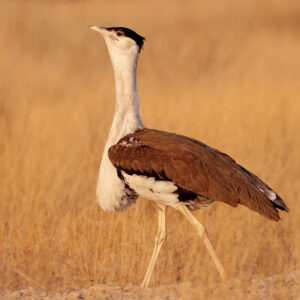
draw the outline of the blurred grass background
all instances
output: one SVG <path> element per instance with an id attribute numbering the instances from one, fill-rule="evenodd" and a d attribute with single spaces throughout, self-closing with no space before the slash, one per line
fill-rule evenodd
<path id="1" fill-rule="evenodd" d="M 147 127 L 176 132 L 196 138 L 231 155 L 241 164 L 261 177 L 283 197 L 291 210 L 290 215 L 282 214 L 282 222 L 274 223 L 243 207 L 232 208 L 220 203 L 194 213 L 206 226 L 219 257 L 231 277 L 241 280 L 240 289 L 252 279 L 281 274 L 288 274 L 300 268 L 300 206 L 299 197 L 300 159 L 299 151 L 300 141 L 300 3 L 292 0 L 242 1 L 232 0 L 190 1 L 22 1 L 2 0 L 0 4 L 0 274 L 1 289 L 12 290 L 30 286 L 59 291 L 101 284 L 113 285 L 140 284 L 151 256 L 157 224 L 156 210 L 153 204 L 143 199 L 125 213 L 119 214 L 104 213 L 95 203 L 95 188 L 102 151 L 113 115 L 114 105 L 114 86 L 112 69 L 104 42 L 101 37 L 87 29 L 89 24 L 130 27 L 147 38 L 139 63 L 138 80 L 142 116 Z M 151 282 L 152 286 L 191 282 L 195 297 L 204 294 L 208 298 L 220 284 L 219 276 L 207 252 L 191 227 L 176 211 L 169 209 L 167 213 L 168 239 L 160 254 Z M 276 287 L 288 298 L 287 285 L 279 280 Z M 238 296 L 241 290 L 228 288 L 224 295 Z"/>

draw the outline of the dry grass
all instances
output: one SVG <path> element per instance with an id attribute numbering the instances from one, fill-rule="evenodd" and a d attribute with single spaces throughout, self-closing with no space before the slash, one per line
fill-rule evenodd
<path id="1" fill-rule="evenodd" d="M 291 210 L 289 215 L 283 213 L 281 223 L 269 221 L 243 207 L 233 209 L 220 203 L 194 214 L 207 226 L 212 241 L 221 260 L 233 279 L 238 278 L 240 288 L 219 290 L 219 296 L 235 298 L 244 291 L 242 287 L 252 279 L 258 279 L 277 274 L 288 274 L 300 268 L 300 215 L 299 182 L 300 174 L 299 135 L 300 93 L 299 87 L 300 69 L 300 6 L 293 0 L 243 1 L 158 1 L 19 1 L 3 0 L 0 5 L 0 158 L 0 288 L 12 290 L 30 286 L 43 289 L 61 291 L 99 284 L 115 285 L 140 284 L 151 255 L 156 229 L 156 210 L 150 202 L 140 199 L 135 207 L 122 214 L 104 213 L 95 203 L 95 187 L 102 150 L 112 118 L 114 103 L 114 91 L 112 70 L 103 39 L 87 29 L 89 24 L 129 26 L 148 37 L 145 48 L 141 55 L 139 69 L 139 87 L 142 115 L 147 126 L 189 135 L 232 155 L 237 161 L 257 174 L 274 188 L 286 201 Z M 175 211 L 169 209 L 167 215 L 168 238 L 159 258 L 151 284 L 155 286 L 191 282 L 195 299 L 204 294 L 211 299 L 220 280 L 215 268 L 203 245 L 187 222 Z M 287 288 L 283 279 L 275 284 L 280 289 Z"/>

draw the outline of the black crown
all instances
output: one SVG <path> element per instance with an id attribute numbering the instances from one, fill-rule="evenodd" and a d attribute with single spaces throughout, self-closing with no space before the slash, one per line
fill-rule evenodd
<path id="1" fill-rule="evenodd" d="M 105 30 L 112 31 L 116 32 L 118 36 L 125 36 L 134 40 L 138 46 L 140 51 L 142 49 L 144 44 L 145 38 L 141 36 L 134 31 L 128 28 L 122 27 L 109 27 Z"/>

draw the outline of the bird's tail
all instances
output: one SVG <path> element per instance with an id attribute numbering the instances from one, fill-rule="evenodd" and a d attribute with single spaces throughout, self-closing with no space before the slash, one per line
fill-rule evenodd
<path id="1" fill-rule="evenodd" d="M 267 200 L 271 203 L 274 209 L 276 210 L 278 218 L 276 218 L 270 217 L 275 220 L 279 220 L 280 218 L 277 209 L 289 212 L 289 209 L 281 197 L 273 190 L 259 178 L 251 172 L 247 170 L 241 166 L 239 166 L 248 180 L 250 184 L 256 188 L 260 193 L 264 195 Z"/>

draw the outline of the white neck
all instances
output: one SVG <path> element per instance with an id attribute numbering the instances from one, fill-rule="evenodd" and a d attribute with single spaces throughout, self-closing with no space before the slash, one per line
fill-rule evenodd
<path id="1" fill-rule="evenodd" d="M 116 101 L 115 112 L 112 124 L 104 150 L 101 163 L 97 187 L 97 201 L 105 211 L 116 211 L 123 210 L 136 201 L 127 197 L 126 194 L 124 184 L 118 176 L 115 168 L 110 161 L 108 155 L 108 151 L 109 147 L 117 143 L 122 137 L 139 129 L 144 127 L 140 117 L 138 97 L 136 86 L 136 73 L 138 53 L 137 47 L 130 49 L 131 51 L 122 52 L 118 49 L 111 46 L 106 40 L 114 71 L 116 90 Z"/>
<path id="2" fill-rule="evenodd" d="M 131 51 L 125 54 L 121 53 L 121 55 L 109 47 L 108 46 L 114 72 L 116 91 L 116 98 L 115 113 L 106 146 L 110 146 L 118 142 L 122 137 L 139 129 L 144 127 L 140 116 L 138 94 L 136 86 L 136 76 L 138 55 L 138 51 Z"/>

